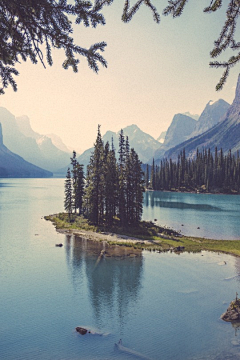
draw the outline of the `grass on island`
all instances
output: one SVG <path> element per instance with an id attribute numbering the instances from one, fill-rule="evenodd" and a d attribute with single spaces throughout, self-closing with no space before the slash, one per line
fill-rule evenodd
<path id="1" fill-rule="evenodd" d="M 109 244 L 115 244 L 156 251 L 165 251 L 172 250 L 177 251 L 179 247 L 182 248 L 184 247 L 184 251 L 189 252 L 199 252 L 203 250 L 226 253 L 240 256 L 240 240 L 214 240 L 202 238 L 188 237 L 181 235 L 175 231 L 165 227 L 158 226 L 152 222 L 142 221 L 137 226 L 125 227 L 121 227 L 118 219 L 115 219 L 113 226 L 109 228 L 91 225 L 85 217 L 73 214 L 70 221 L 67 213 L 63 213 L 56 214 L 43 217 L 53 222 L 57 230 L 59 229 L 68 230 L 80 230 L 91 231 L 101 233 L 106 232 L 133 237 L 139 239 L 139 242 L 135 243 L 131 242 L 131 239 L 123 244 L 117 241 L 108 241 Z M 145 244 L 141 241 L 150 239 L 150 243 Z"/>

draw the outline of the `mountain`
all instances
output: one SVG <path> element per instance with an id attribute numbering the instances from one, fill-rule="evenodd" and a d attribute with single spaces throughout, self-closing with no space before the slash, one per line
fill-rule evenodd
<path id="1" fill-rule="evenodd" d="M 173 119 L 166 133 L 165 139 L 163 144 L 159 146 L 159 148 L 155 151 L 154 156 L 155 159 L 159 159 L 163 157 L 165 152 L 169 149 L 186 140 L 194 130 L 196 126 L 196 120 L 186 115 L 182 114 L 177 114 L 175 115 L 174 115 Z M 149 158 L 148 162 L 151 163 L 152 158 Z"/>
<path id="2" fill-rule="evenodd" d="M 161 132 L 160 136 L 157 138 L 157 141 L 161 143 L 161 144 L 165 142 L 164 141 L 166 136 L 167 131 L 163 131 L 165 132 Z"/>
<path id="3" fill-rule="evenodd" d="M 219 99 L 219 100 L 215 102 L 211 101 L 208 103 L 196 123 L 196 125 L 195 129 L 191 135 L 191 138 L 201 134 L 208 130 L 214 126 L 219 122 L 220 122 L 223 117 L 226 113 L 230 106 L 231 105 L 222 99 Z"/>
<path id="4" fill-rule="evenodd" d="M 26 161 L 21 157 L 15 154 L 8 149 L 3 143 L 2 126 L 0 122 L 0 177 L 34 177 L 38 178 L 47 177 L 51 177 L 53 174 L 50 172 L 42 169 Z"/>
<path id="5" fill-rule="evenodd" d="M 72 155 L 73 149 L 71 149 L 65 145 L 60 137 L 55 134 L 51 133 L 52 134 L 46 134 L 46 137 L 50 138 L 52 142 L 53 145 L 57 148 L 62 151 L 70 154 L 71 155 Z"/>
<path id="6" fill-rule="evenodd" d="M 232 104 L 228 109 L 225 115 L 218 120 L 220 120 L 215 126 L 201 134 L 184 142 L 173 148 L 168 150 L 163 156 L 176 160 L 178 155 L 183 148 L 185 148 L 186 156 L 191 158 L 195 156 L 197 148 L 201 150 L 204 148 L 210 148 L 213 152 L 216 146 L 218 149 L 222 148 L 225 154 L 231 149 L 233 154 L 238 150 L 240 150 L 240 76 L 239 74 L 236 90 L 235 98 Z"/>
<path id="7" fill-rule="evenodd" d="M 191 114 L 190 112 L 186 112 L 181 114 L 186 115 L 194 119 L 194 120 L 198 120 L 199 119 L 199 115 L 197 114 Z"/>
<path id="8" fill-rule="evenodd" d="M 24 136 L 38 140 L 36 139 L 38 139 L 42 136 L 31 129 L 30 120 L 27 115 L 22 115 L 24 116 L 15 117 L 15 119 L 17 126 L 19 130 Z"/>
<path id="9" fill-rule="evenodd" d="M 0 106 L 0 120 L 2 127 L 4 138 L 4 142 L 7 148 L 14 153 L 18 154 L 29 162 L 47 170 L 54 171 L 63 166 L 69 162 L 69 154 L 57 148 L 47 136 L 41 135 L 33 131 L 30 125 L 29 118 L 25 116 L 17 118 L 6 109 Z"/>
<path id="10" fill-rule="evenodd" d="M 159 142 L 149 135 L 141 130 L 138 126 L 133 124 L 122 129 L 125 136 L 128 136 L 130 147 L 135 149 L 138 154 L 139 158 L 144 164 L 148 159 L 153 157 L 155 151 L 159 146 Z M 118 147 L 119 138 L 119 134 L 120 130 L 117 132 L 107 131 L 102 138 L 105 145 L 107 141 L 112 145 L 112 139 L 114 145 L 116 153 L 116 157 L 118 157 L 118 153 L 119 145 Z M 77 159 L 79 163 L 84 165 L 85 169 L 89 162 L 90 157 L 92 152 L 94 148 L 88 149 L 81 154 Z M 58 170 L 57 173 L 62 174 L 66 174 L 67 168 L 70 164 L 65 167 Z"/>
<path id="11" fill-rule="evenodd" d="M 167 131 L 164 143 L 164 147 L 168 148 L 172 147 L 186 140 L 190 134 L 194 131 L 196 124 L 196 120 L 186 115 L 182 114 L 176 114 L 174 116 L 171 124 Z"/>

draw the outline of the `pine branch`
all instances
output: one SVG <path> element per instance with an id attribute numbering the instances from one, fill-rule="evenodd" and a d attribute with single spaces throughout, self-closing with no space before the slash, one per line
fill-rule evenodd
<path id="1" fill-rule="evenodd" d="M 170 13 L 173 17 L 173 18 L 181 16 L 183 12 L 184 8 L 188 1 L 189 0 L 170 0 L 168 1 L 169 5 L 163 10 L 163 15 L 170 15 Z"/>
<path id="2" fill-rule="evenodd" d="M 229 0 L 229 1 L 226 13 L 226 19 L 218 38 L 214 43 L 214 47 L 210 53 L 211 58 L 215 58 L 221 55 L 226 49 L 237 50 L 240 48 L 240 42 L 236 42 L 235 38 L 235 34 L 237 26 L 238 19 L 240 14 L 240 0 Z M 222 89 L 226 81 L 229 74 L 230 68 L 237 64 L 240 60 L 239 55 L 230 57 L 228 61 L 220 62 L 210 62 L 210 66 L 217 68 L 221 67 L 226 68 L 216 87 L 217 91 Z M 174 18 L 182 15 L 185 6 L 188 0 L 168 0 L 168 6 L 164 9 L 163 14 L 166 15 L 172 15 Z M 211 0 L 208 7 L 204 8 L 203 12 L 210 13 L 215 12 L 221 8 L 223 3 L 222 0 Z"/>
<path id="3" fill-rule="evenodd" d="M 126 23 L 130 21 L 135 14 L 139 9 L 142 4 L 145 4 L 151 10 L 153 14 L 153 18 L 156 23 L 160 23 L 160 16 L 157 10 L 151 2 L 150 0 L 138 0 L 131 8 L 130 5 L 129 0 L 125 0 L 122 17 L 122 21 Z"/>

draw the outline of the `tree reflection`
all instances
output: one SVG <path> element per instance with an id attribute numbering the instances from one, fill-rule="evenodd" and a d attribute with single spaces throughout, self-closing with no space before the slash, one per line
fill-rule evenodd
<path id="1" fill-rule="evenodd" d="M 141 251 L 118 246 L 109 246 L 106 242 L 89 241 L 81 237 L 73 236 L 72 243 L 72 255 L 69 251 L 69 238 L 66 239 L 66 250 L 68 262 L 70 258 L 72 264 L 71 268 L 74 284 L 79 283 L 78 277 L 85 277 L 87 281 L 90 299 L 95 316 L 99 324 L 105 321 L 107 317 L 117 316 L 120 322 L 121 328 L 128 313 L 128 309 L 137 301 L 141 284 L 143 261 Z"/>

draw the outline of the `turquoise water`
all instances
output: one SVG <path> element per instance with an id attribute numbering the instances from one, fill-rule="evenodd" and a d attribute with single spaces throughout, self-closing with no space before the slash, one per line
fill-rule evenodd
<path id="1" fill-rule="evenodd" d="M 145 220 L 150 220 L 157 219 L 157 223 L 174 229 L 182 232 L 182 234 L 217 239 L 240 239 L 240 195 L 222 195 L 166 192 L 155 191 L 153 192 L 145 192 L 144 198 L 143 216 Z"/>
<path id="2" fill-rule="evenodd" d="M 238 259 L 230 256 L 209 253 L 195 254 L 163 254 L 143 252 L 141 256 L 112 256 L 96 261 L 104 244 L 89 242 L 84 239 L 57 233 L 51 223 L 44 220 L 42 216 L 63 210 L 63 179 L 0 179 L 0 320 L 0 358 L 6 360 L 31 360 L 120 359 L 135 359 L 140 357 L 126 354 L 115 349 L 114 345 L 121 338 L 124 346 L 136 351 L 151 359 L 176 360 L 205 359 L 239 359 L 240 347 L 236 345 L 240 339 L 239 331 L 230 324 L 219 320 L 220 316 L 226 309 L 240 287 L 240 263 Z M 74 331 L 76 326 L 88 327 L 103 334 L 81 336 Z M 55 243 L 64 243 L 62 248 L 55 247 Z"/>

